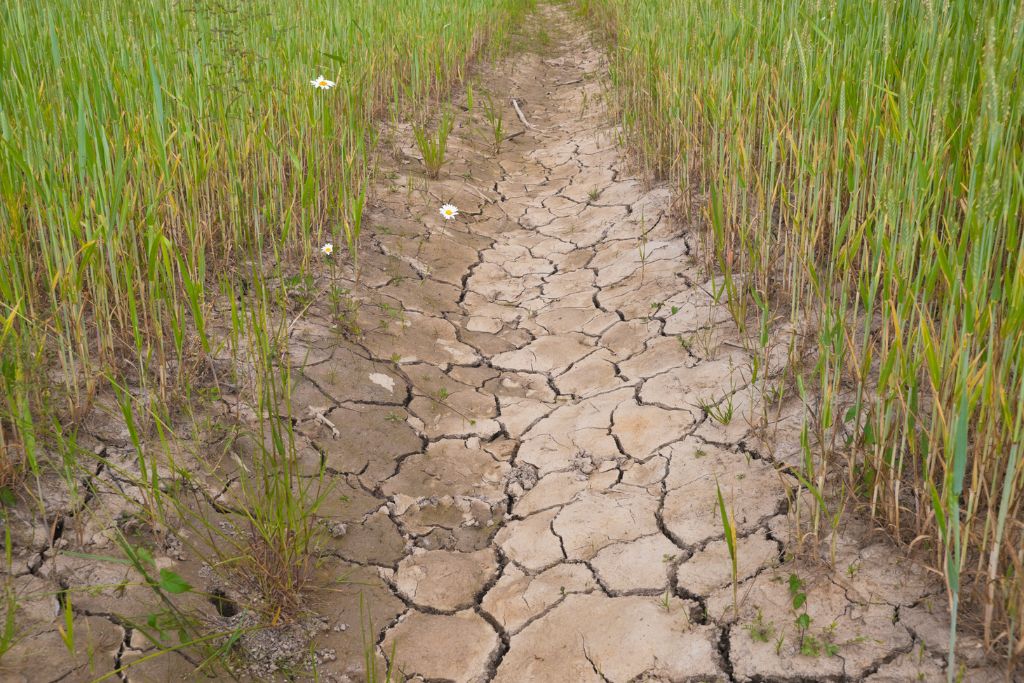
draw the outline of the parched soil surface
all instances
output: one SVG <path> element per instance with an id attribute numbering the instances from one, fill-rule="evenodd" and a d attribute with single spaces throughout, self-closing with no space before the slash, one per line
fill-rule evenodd
<path id="1" fill-rule="evenodd" d="M 440 180 L 424 178 L 408 129 L 393 130 L 397 157 L 376 190 L 358 284 L 348 269 L 323 268 L 321 284 L 332 278 L 348 291 L 343 322 L 325 296 L 292 320 L 293 404 L 302 453 L 326 467 L 330 489 L 320 513 L 331 531 L 319 573 L 336 583 L 310 593 L 305 603 L 325 619 L 315 638 L 322 680 L 361 680 L 368 617 L 378 653 L 415 680 L 525 682 L 943 680 L 947 621 L 942 584 L 856 520 L 846 521 L 820 544 L 802 538 L 808 530 L 795 506 L 810 503 L 786 468 L 798 460 L 802 407 L 797 401 L 766 406 L 750 384 L 751 360 L 696 257 L 696 240 L 670 214 L 671 191 L 631 176 L 609 108 L 604 56 L 584 30 L 559 8 L 544 8 L 535 24 L 552 42 L 480 72 L 475 108 L 460 111 Z M 144 660 L 123 676 L 130 681 L 172 680 L 191 666 L 176 654 L 145 661 L 147 644 L 121 617 L 140 593 L 102 593 L 75 598 L 90 657 L 69 658 L 53 622 L 53 598 L 30 616 L 45 625 L 4 658 L 2 680 L 88 680 L 119 665 Z M 23 593 L 111 582 L 85 560 L 50 550 L 23 560 Z M 76 540 L 66 530 L 64 547 L 102 547 L 99 495 L 75 513 Z M 489 144 L 480 91 L 494 93 L 510 136 L 496 156 Z M 738 535 L 736 605 L 716 486 L 720 488 Z M 971 639 L 962 640 L 967 680 L 1001 680 Z M 207 574 L 183 553 L 161 561 L 200 583 Z M 807 602 L 793 609 L 790 575 L 798 576 Z M 458 219 L 445 222 L 437 210 L 446 201 L 460 207 Z M 530 124 L 524 127 L 509 102 L 512 96 Z M 811 620 L 803 633 L 796 622 L 805 611 Z"/>

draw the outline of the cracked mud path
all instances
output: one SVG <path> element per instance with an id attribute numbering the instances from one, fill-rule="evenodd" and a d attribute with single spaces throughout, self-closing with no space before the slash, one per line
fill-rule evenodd
<path id="1" fill-rule="evenodd" d="M 359 502 L 337 508 L 349 531 L 337 544 L 339 557 L 376 568 L 384 583 L 380 653 L 392 652 L 402 673 L 427 681 L 840 680 L 942 679 L 942 587 L 862 528 L 837 531 L 833 571 L 806 547 L 801 562 L 784 562 L 795 515 L 789 513 L 798 483 L 783 471 L 798 455 L 799 403 L 771 407 L 772 428 L 750 423 L 762 408 L 749 384 L 750 366 L 727 312 L 712 301 L 686 234 L 669 218 L 670 190 L 646 187 L 628 172 L 607 107 L 604 56 L 561 9 L 545 8 L 540 19 L 558 47 L 522 56 L 480 75 L 487 91 L 517 98 L 531 127 L 522 126 L 508 106 L 505 121 L 516 134 L 494 158 L 480 113 L 461 113 L 441 180 L 430 182 L 399 171 L 382 190 L 370 219 L 377 251 L 387 257 L 366 270 L 359 349 L 340 348 L 309 323 L 296 338 L 299 353 L 324 359 L 303 372 L 338 407 L 328 415 L 342 432 L 336 440 L 319 426 L 309 432 Z M 715 481 L 721 484 L 739 533 L 739 610 L 734 614 L 729 560 L 716 505 Z M 812 626 L 803 639 L 794 627 L 787 580 L 792 572 L 805 581 Z M 735 417 L 723 425 L 696 406 L 703 402 L 735 405 Z M 436 207 L 451 200 L 463 211 L 457 222 L 441 221 Z M 406 158 L 417 156 L 406 131 L 398 131 Z M 802 642 L 817 643 L 821 653 L 799 655 Z"/>
<path id="2" fill-rule="evenodd" d="M 855 522 L 836 531 L 833 570 L 824 561 L 831 553 L 805 547 L 800 561 L 786 561 L 798 483 L 783 470 L 799 457 L 800 404 L 772 405 L 773 425 L 750 424 L 762 407 L 749 383 L 750 365 L 727 312 L 711 300 L 688 235 L 669 218 L 670 190 L 646 187 L 628 172 L 605 101 L 604 56 L 561 9 L 545 8 L 540 19 L 558 45 L 543 55 L 526 54 L 480 75 L 487 91 L 517 98 L 531 127 L 522 126 L 508 106 L 505 125 L 518 134 L 494 157 L 480 112 L 460 114 L 441 181 L 429 182 L 398 171 L 381 191 L 370 219 L 377 251 L 388 258 L 367 267 L 359 349 L 340 347 L 308 325 L 298 337 L 310 348 L 297 352 L 331 359 L 305 368 L 304 374 L 338 406 L 329 416 L 342 432 L 332 440 L 321 425 L 309 432 L 359 502 L 337 508 L 349 529 L 337 545 L 339 557 L 375 568 L 387 587 L 379 592 L 380 648 L 408 676 L 437 681 L 830 680 L 940 680 L 946 615 L 941 586 Z M 739 532 L 739 610 L 733 611 L 730 564 L 716 505 L 715 481 L 720 483 Z M 801 640 L 787 587 L 791 572 L 805 581 L 811 627 Z M 735 417 L 723 425 L 696 406 L 704 402 L 735 406 Z M 436 207 L 451 200 L 463 211 L 457 222 L 441 221 Z"/>
<path id="3" fill-rule="evenodd" d="M 322 680 L 362 680 L 362 623 L 372 619 L 379 655 L 395 655 L 397 669 L 414 680 L 471 682 L 943 680 L 947 620 L 942 586 L 858 520 L 848 520 L 819 546 L 806 539 L 794 560 L 801 489 L 785 468 L 798 462 L 802 406 L 796 401 L 765 407 L 750 383 L 750 364 L 728 312 L 713 301 L 690 234 L 670 216 L 671 189 L 646 186 L 629 172 L 607 106 L 604 55 L 562 9 L 545 6 L 537 20 L 555 44 L 481 71 L 475 112 L 460 111 L 440 180 L 424 180 L 408 128 L 392 131 L 397 157 L 374 191 L 359 282 L 345 268 L 330 273 L 356 303 L 340 335 L 337 312 L 323 300 L 292 321 L 289 355 L 294 368 L 292 404 L 307 475 L 325 465 L 332 488 L 319 512 L 332 531 L 322 576 L 345 581 L 310 597 L 308 605 L 331 622 L 315 646 L 329 656 L 318 671 Z M 78 605 L 97 637 L 98 668 L 56 666 L 46 680 L 80 680 L 145 657 L 146 643 L 108 616 L 125 610 L 124 600 L 84 593 Z M 44 553 L 25 560 L 24 584 L 58 581 L 62 587 L 118 583 L 83 561 Z M 720 484 L 738 531 L 738 609 L 734 611 L 730 563 L 717 508 L 716 482 Z M 171 680 L 192 668 L 175 654 L 126 671 L 125 681 Z M 503 104 L 509 138 L 495 157 L 480 104 L 482 89 Z M 963 639 L 966 680 L 1001 680 L 969 637 Z M 811 628 L 800 638 L 787 586 L 792 573 L 803 579 Z M 99 495 L 78 515 L 87 537 L 106 522 L 99 521 L 112 498 Z M 698 405 L 734 406 L 732 420 L 715 420 Z M 442 202 L 454 202 L 463 213 L 447 223 L 436 212 Z M 532 127 L 522 127 L 506 97 L 515 96 Z M 60 651 L 57 631 L 41 632 Z"/>

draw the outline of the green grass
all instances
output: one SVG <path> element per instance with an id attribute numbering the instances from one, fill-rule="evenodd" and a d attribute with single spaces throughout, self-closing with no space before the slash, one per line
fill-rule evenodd
<path id="1" fill-rule="evenodd" d="M 515 18 L 533 3 L 528 0 L 343 0 L 137 0 L 11 0 L 0 5 L 0 394 L 0 515 L 26 497 L 45 512 L 39 477 L 55 467 L 73 490 L 100 465 L 114 471 L 115 464 L 76 447 L 76 433 L 97 405 L 127 428 L 139 472 L 118 471 L 139 488 L 133 514 L 159 536 L 168 528 L 190 531 L 198 546 L 190 549 L 243 584 L 254 603 L 244 606 L 272 620 L 301 610 L 299 597 L 318 558 L 317 509 L 329 490 L 322 473 L 301 473 L 292 431 L 289 372 L 281 360 L 295 288 L 329 267 L 332 279 L 357 271 L 362 214 L 373 181 L 381 121 L 421 121 L 465 74 L 470 60 L 504 43 Z M 202 434 L 202 395 L 215 397 L 222 379 L 237 385 L 258 423 L 235 428 L 250 432 L 258 447 L 239 480 L 228 530 L 207 517 L 210 507 L 199 492 L 209 472 L 187 471 L 175 463 L 176 445 Z M 338 247 L 326 266 L 319 247 L 328 241 Z M 309 82 L 322 74 L 337 86 L 323 91 Z M 0 655 L 9 645 L 9 627 L 0 634 Z"/>
<path id="2" fill-rule="evenodd" d="M 735 517 L 728 510 L 719 484 L 716 478 L 716 492 L 720 517 L 731 565 L 731 577 L 733 597 L 733 606 L 734 618 L 738 618 L 739 609 L 738 596 L 738 554 L 736 528 L 734 522 Z"/>
<path id="3" fill-rule="evenodd" d="M 793 384 L 802 381 L 812 417 L 809 426 L 820 470 L 849 462 L 848 485 L 897 536 L 927 549 L 947 578 L 952 606 L 968 591 L 989 647 L 1013 657 L 1024 651 L 1024 593 L 1019 552 L 1024 543 L 1024 474 L 1019 451 L 1024 435 L 1024 88 L 1024 5 L 1014 0 L 952 0 L 946 2 L 863 0 L 700 0 L 668 3 L 583 0 L 577 3 L 613 38 L 613 70 L 629 138 L 655 171 L 678 181 L 683 202 L 706 215 L 709 264 L 726 273 L 730 306 L 743 330 L 754 330 L 752 348 L 764 348 L 755 331 L 777 313 L 810 330 L 817 352 L 809 363 L 793 362 Z M 845 431 L 853 434 L 850 444 L 838 439 Z"/>
<path id="4" fill-rule="evenodd" d="M 5 481 L 16 451 L 33 471 L 38 470 L 37 431 L 48 429 L 39 416 L 53 411 L 68 423 L 84 413 L 107 372 L 171 399 L 211 345 L 206 326 L 211 299 L 250 276 L 255 253 L 294 259 L 302 270 L 322 242 L 346 243 L 354 259 L 376 139 L 375 119 L 426 106 L 452 82 L 462 79 L 465 65 L 512 15 L 526 4 L 521 0 L 410 1 L 393 6 L 368 0 L 281 3 L 264 0 L 161 0 L 80 2 L 12 0 L 0 12 L 0 227 L 0 373 L 2 388 L 0 443 Z M 309 83 L 321 73 L 338 84 L 331 90 L 316 90 Z"/>
<path id="5" fill-rule="evenodd" d="M 0 227 L 0 325 L 5 426 L 0 429 L 0 445 L 17 445 L 36 468 L 35 436 L 41 400 L 67 415 L 77 415 L 88 403 L 105 371 L 128 372 L 134 385 L 150 385 L 164 398 L 171 396 L 209 345 L 205 318 L 220 283 L 234 283 L 257 251 L 307 261 L 324 240 L 346 245 L 358 240 L 360 214 L 377 136 L 374 120 L 426 105 L 464 72 L 464 65 L 525 5 L 524 0 L 412 0 L 395 5 L 367 0 L 282 3 L 265 0 L 98 0 L 94 2 L 11 0 L 0 11 Z M 59 390 L 41 395 L 35 378 L 45 371 Z M 321 74 L 338 83 L 333 90 L 314 90 L 309 81 Z"/>
<path id="6" fill-rule="evenodd" d="M 440 114 L 436 131 L 432 132 L 422 125 L 414 125 L 413 130 L 417 146 L 423 156 L 423 164 L 429 177 L 437 179 L 445 160 L 448 137 L 451 133 L 454 122 L 453 114 L 447 109 Z"/>

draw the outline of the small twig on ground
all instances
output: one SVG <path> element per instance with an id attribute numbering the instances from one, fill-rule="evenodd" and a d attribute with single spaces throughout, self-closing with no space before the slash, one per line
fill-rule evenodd
<path id="1" fill-rule="evenodd" d="M 518 117 L 522 123 L 525 127 L 531 130 L 536 130 L 536 127 L 529 123 L 520 107 L 520 106 L 516 98 L 511 98 L 511 102 L 515 110 Z"/>
<path id="2" fill-rule="evenodd" d="M 490 204 L 495 203 L 496 200 L 488 197 L 481 192 L 478 188 L 468 183 L 464 183 L 464 186 L 470 190 L 482 199 L 486 204 Z"/>
<path id="3" fill-rule="evenodd" d="M 326 417 L 325 413 L 329 411 L 330 407 L 319 407 L 309 406 L 308 411 L 314 420 L 330 428 L 331 431 L 334 438 L 340 438 L 340 432 L 333 422 Z"/>

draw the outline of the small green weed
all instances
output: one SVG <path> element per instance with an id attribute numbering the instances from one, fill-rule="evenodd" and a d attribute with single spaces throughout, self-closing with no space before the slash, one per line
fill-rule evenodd
<path id="1" fill-rule="evenodd" d="M 734 616 L 738 619 L 738 553 L 736 528 L 729 516 L 719 484 L 716 479 L 716 492 L 723 529 L 731 563 L 731 578 L 733 597 L 733 606 Z"/>
<path id="2" fill-rule="evenodd" d="M 730 424 L 734 416 L 734 406 L 731 394 L 725 401 L 718 403 L 705 399 L 698 399 L 698 407 L 708 416 L 717 422 L 723 425 Z"/>
<path id="3" fill-rule="evenodd" d="M 432 135 L 423 125 L 414 125 L 413 130 L 416 142 L 423 159 L 424 166 L 427 172 L 428 177 L 436 179 L 445 161 L 448 138 L 453 129 L 454 119 L 450 110 L 445 109 L 440 118 L 436 131 Z"/>
<path id="4" fill-rule="evenodd" d="M 774 623 L 770 621 L 765 621 L 762 610 L 758 609 L 756 616 L 753 622 L 746 625 L 745 628 L 753 641 L 765 643 L 770 642 L 775 636 L 776 631 Z"/>
<path id="5" fill-rule="evenodd" d="M 500 152 L 501 145 L 505 138 L 504 121 L 503 111 L 500 106 L 495 103 L 492 97 L 488 94 L 484 108 L 484 116 L 490 126 L 492 137 L 493 150 L 496 155 Z"/>

